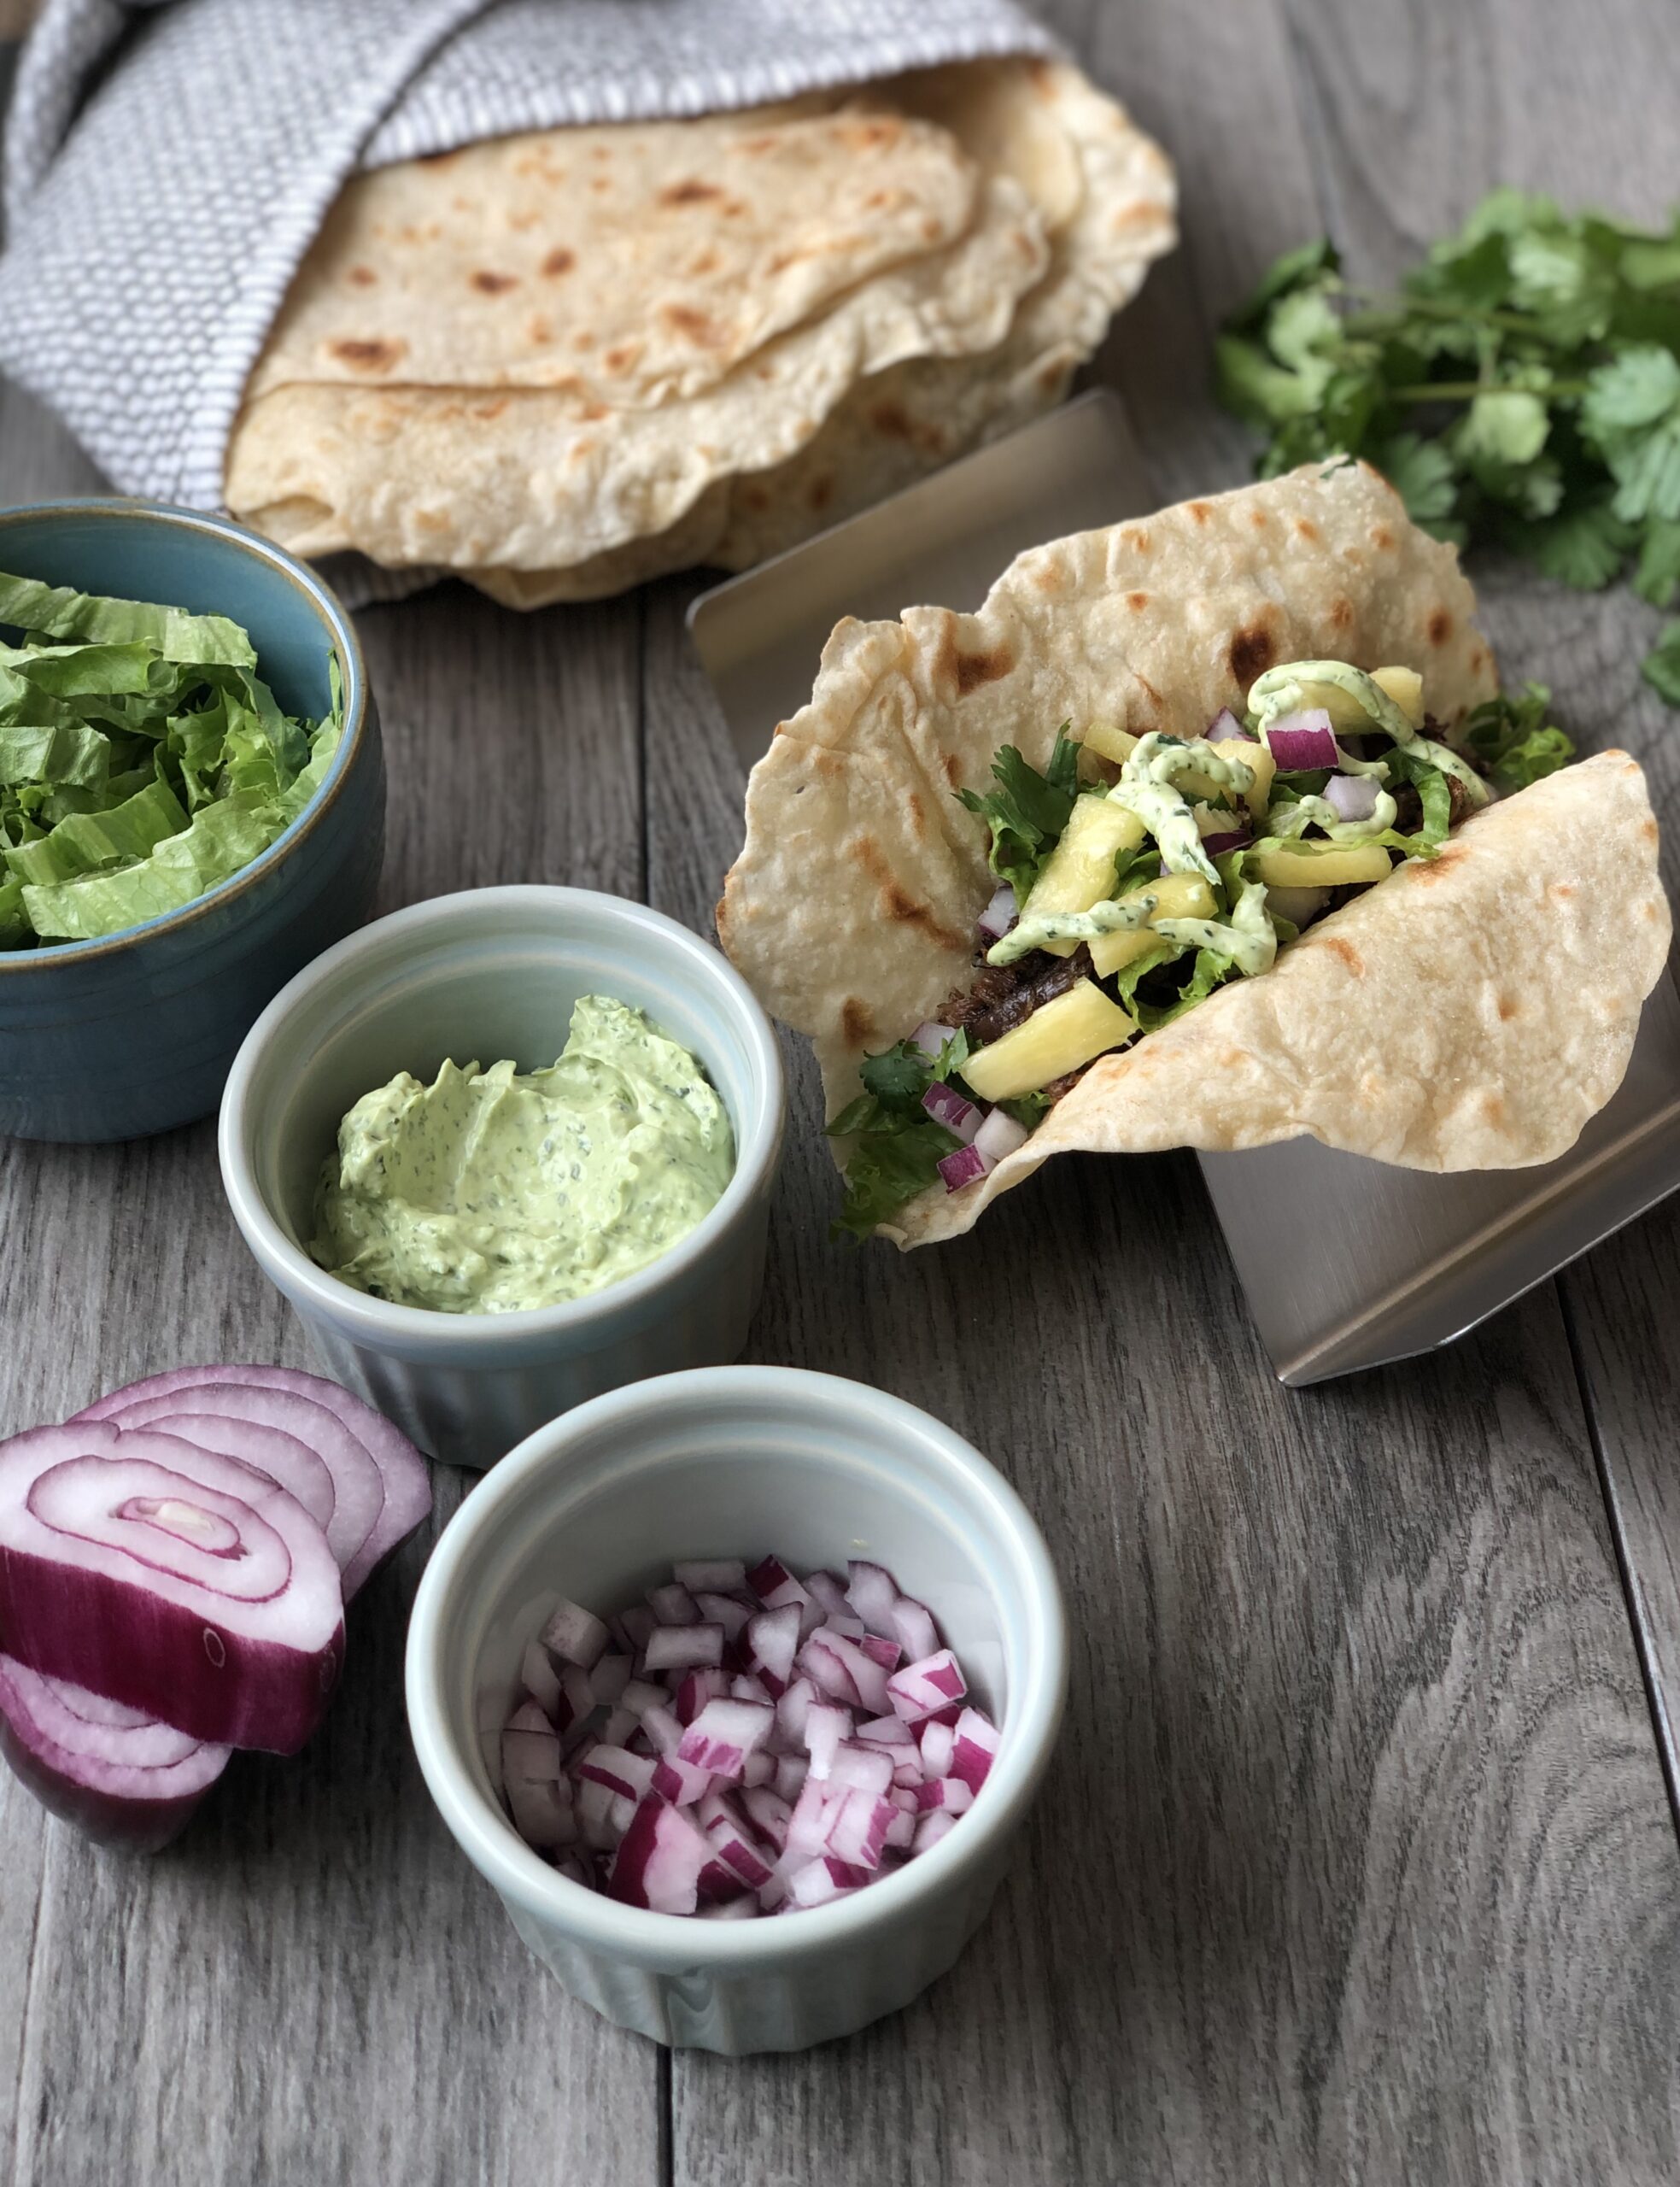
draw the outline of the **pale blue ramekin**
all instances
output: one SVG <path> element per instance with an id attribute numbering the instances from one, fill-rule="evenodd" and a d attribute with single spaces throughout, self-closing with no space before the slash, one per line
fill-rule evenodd
<path id="1" fill-rule="evenodd" d="M 719 952 L 672 920 L 632 900 L 567 888 L 511 885 L 432 899 L 378 921 L 329 951 L 291 980 L 254 1026 L 229 1075 L 219 1133 L 222 1176 L 233 1215 L 253 1254 L 299 1314 L 329 1372 L 383 1410 L 435 1457 L 485 1467 L 558 1412 L 628 1381 L 738 1357 L 760 1293 L 770 1199 L 785 1129 L 785 1088 L 774 1033 L 759 1004 Z M 318 1182 L 342 1116 L 357 1099 L 404 1070 L 428 1082 L 446 1058 L 487 1065 L 510 1057 L 524 1070 L 551 1064 L 565 1047 L 573 1002 L 596 991 L 637 1006 L 705 1064 L 732 1117 L 737 1166 L 722 1200 L 688 1235 L 641 1271 L 596 1293 L 553 1307 L 492 1315 L 458 1315 L 389 1304 L 338 1281 L 308 1258 Z"/>
<path id="2" fill-rule="evenodd" d="M 386 784 L 378 718 L 353 624 L 331 591 L 314 574 L 266 540 L 214 515 L 133 500 L 89 500 L 0 511 L 0 570 L 87 591 L 161 602 L 231 618 L 251 633 L 262 674 L 288 712 L 317 720 L 331 706 L 329 659 L 337 657 L 345 702 L 345 735 L 328 777 L 298 820 L 255 861 L 190 905 L 106 939 L 0 952 L 0 1135 L 69 1142 L 142 1137 L 196 1119 L 214 1109 L 236 1050 L 265 1004 L 304 963 L 363 921 L 372 907 L 383 856 Z"/>
<path id="3" fill-rule="evenodd" d="M 405 1680 L 411 1730 L 427 1785 L 452 1835 L 500 1897 L 520 1937 L 566 1987 L 609 2020 L 665 2043 L 733 2054 L 794 2049 L 849 2033 L 907 2003 L 949 1967 L 982 1920 L 1053 1751 L 1065 1703 L 1068 1645 L 1060 1590 L 1043 1536 L 1015 1491 L 979 1452 L 928 1413 L 861 1384 L 787 1368 L 740 1366 L 670 1375 L 601 1398 L 530 1435 L 473 1493 L 448 1525 L 421 1580 L 410 1624 Z M 933 1850 L 860 1892 L 817 1908 L 737 1923 L 678 1917 L 625 1907 L 564 1878 L 518 1838 L 497 1797 L 497 1735 L 517 1697 L 521 1653 L 561 1596 L 604 1613 L 637 1598 L 679 1559 L 770 1552 L 802 1571 L 861 1556 L 887 1564 L 904 1590 L 928 1603 L 1002 1735 L 998 1756 L 973 1807 Z"/>

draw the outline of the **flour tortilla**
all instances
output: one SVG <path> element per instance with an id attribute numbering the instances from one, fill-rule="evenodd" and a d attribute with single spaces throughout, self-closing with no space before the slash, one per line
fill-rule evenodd
<path id="1" fill-rule="evenodd" d="M 776 336 L 828 309 L 846 292 L 893 267 L 953 244 L 971 227 L 977 208 L 978 169 L 946 128 L 852 101 L 832 112 L 839 94 L 786 108 L 618 126 L 555 129 L 493 139 L 432 158 L 404 161 L 356 178 L 345 187 L 297 275 L 247 392 L 252 398 L 290 384 L 556 387 L 594 402 L 639 408 L 703 392 Z"/>
<path id="2" fill-rule="evenodd" d="M 1021 185 L 1001 174 L 981 180 L 975 224 L 952 245 L 906 261 L 849 291 L 830 311 L 768 342 L 698 396 L 649 407 L 617 408 L 571 389 L 300 383 L 276 386 L 246 406 L 230 444 L 225 490 L 231 509 L 296 552 L 310 556 L 354 548 L 385 564 L 564 568 L 677 524 L 717 478 L 780 462 L 804 444 L 854 381 L 916 354 L 953 355 L 993 347 L 1006 332 L 1018 297 L 1040 279 L 1050 257 L 1039 216 Z"/>
<path id="3" fill-rule="evenodd" d="M 922 607 L 891 624 L 841 623 L 828 642 L 811 702 L 782 728 L 748 784 L 746 840 L 717 912 L 723 947 L 770 1009 L 814 1041 L 830 1115 L 857 1093 L 858 1059 L 901 1037 L 971 977 L 975 922 L 992 890 L 984 825 L 951 793 L 986 785 L 992 753 L 1009 742 L 1041 766 L 1063 720 L 1197 736 L 1271 663 L 1312 656 L 1417 667 L 1429 711 L 1449 729 L 1497 687 L 1455 554 L 1411 525 L 1396 495 L 1368 466 L 1307 466 L 1279 479 L 1033 549 L 1016 560 L 974 617 Z M 1609 753 L 1537 785 L 1469 822 L 1431 864 L 1406 867 L 1309 931 L 1265 976 L 1235 982 L 1128 1052 L 1095 1063 L 1020 1151 L 963 1193 L 923 1194 L 887 1230 L 904 1246 L 965 1232 L 988 1203 L 1057 1152 L 1248 1147 L 1298 1135 L 1420 1170 L 1524 1166 L 1555 1158 L 1621 1082 L 1645 997 L 1665 962 L 1671 923 L 1656 874 L 1657 831 L 1637 765 Z"/>
<path id="4" fill-rule="evenodd" d="M 701 561 L 742 570 L 880 500 L 1054 407 L 1156 258 L 1174 246 L 1175 187 L 1169 161 L 1117 104 L 1069 66 L 1036 60 L 996 60 L 916 72 L 880 87 L 881 100 L 948 128 L 986 173 L 1005 174 L 1027 192 L 1051 243 L 1044 277 L 1021 298 L 1003 341 L 976 356 L 913 358 L 856 382 L 840 396 L 817 432 L 780 465 L 748 469 L 713 486 L 667 536 L 562 571 L 465 573 L 505 604 L 525 607 L 600 596 Z"/>

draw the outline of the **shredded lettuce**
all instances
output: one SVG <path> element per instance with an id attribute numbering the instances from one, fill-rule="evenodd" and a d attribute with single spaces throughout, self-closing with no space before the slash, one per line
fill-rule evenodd
<path id="1" fill-rule="evenodd" d="M 249 636 L 230 619 L 162 605 L 99 597 L 0 573 L 0 626 L 15 642 L 0 643 L 0 949 L 105 936 L 191 902 L 249 865 L 280 836 L 324 782 L 342 734 L 342 705 L 337 660 L 330 661 L 332 706 L 319 725 L 287 717 L 260 677 Z"/>

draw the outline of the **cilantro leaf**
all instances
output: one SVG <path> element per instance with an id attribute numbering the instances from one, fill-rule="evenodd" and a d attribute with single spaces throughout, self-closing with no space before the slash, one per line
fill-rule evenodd
<path id="1" fill-rule="evenodd" d="M 1581 408 L 1583 429 L 1600 450 L 1618 486 L 1613 505 L 1617 514 L 1632 522 L 1651 516 L 1664 519 L 1680 519 L 1680 359 L 1656 344 L 1641 344 L 1626 349 L 1591 373 Z"/>
<path id="2" fill-rule="evenodd" d="M 1642 664 L 1642 675 L 1671 706 L 1680 707 L 1680 619 L 1666 622 L 1659 636 L 1658 642 Z"/>
<path id="3" fill-rule="evenodd" d="M 1663 609 L 1670 605 L 1680 583 L 1680 521 L 1654 519 L 1648 526 L 1641 548 L 1637 568 L 1633 580 L 1636 591 L 1652 605 Z"/>
<path id="4" fill-rule="evenodd" d="M 850 1235 L 861 1242 L 911 1199 L 940 1181 L 938 1162 L 960 1145 L 955 1135 L 930 1117 L 893 1132 L 869 1132 L 860 1139 L 847 1165 L 846 1196 L 841 1212 L 831 1223 L 831 1236 Z"/>
<path id="5" fill-rule="evenodd" d="M 1372 451 L 1372 460 L 1401 496 L 1413 520 L 1430 530 L 1454 515 L 1457 499 L 1456 468 L 1452 455 L 1440 442 L 1426 442 L 1414 431 L 1397 434 Z"/>
<path id="6" fill-rule="evenodd" d="M 1067 736 L 1068 723 L 1059 730 L 1044 773 L 1033 768 L 1016 747 L 1005 745 L 994 757 L 992 771 L 998 789 L 984 794 L 965 789 L 956 792 L 960 802 L 986 820 L 991 830 L 990 866 L 999 880 L 1014 887 L 1017 905 L 1024 902 L 1039 872 L 1066 826 L 1078 789 L 1079 743 Z"/>
<path id="7" fill-rule="evenodd" d="M 1541 519 L 1513 523 L 1509 542 L 1545 575 L 1580 589 L 1600 590 L 1617 577 L 1637 535 L 1636 528 L 1619 518 L 1607 499 L 1583 501 Z"/>
<path id="8" fill-rule="evenodd" d="M 866 1091 L 885 1111 L 919 1112 L 923 1095 L 933 1078 L 931 1060 L 907 1039 L 881 1053 L 865 1057 L 858 1070 Z"/>

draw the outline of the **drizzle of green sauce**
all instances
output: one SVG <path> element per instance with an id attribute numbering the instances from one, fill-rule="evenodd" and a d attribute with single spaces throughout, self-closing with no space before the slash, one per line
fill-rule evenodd
<path id="1" fill-rule="evenodd" d="M 318 1193 L 313 1258 L 342 1281 L 391 1302 L 453 1313 L 497 1313 L 555 1305 L 598 1291 L 636 1272 L 677 1244 L 719 1201 L 735 1170 L 735 1146 L 728 1111 L 695 1056 L 660 1033 L 641 1011 L 609 997 L 584 996 L 575 1005 L 565 1049 L 553 1067 L 523 1075 L 507 1060 L 485 1070 L 447 1060 L 429 1088 L 406 1072 L 360 1099 L 343 1118 Z"/>

